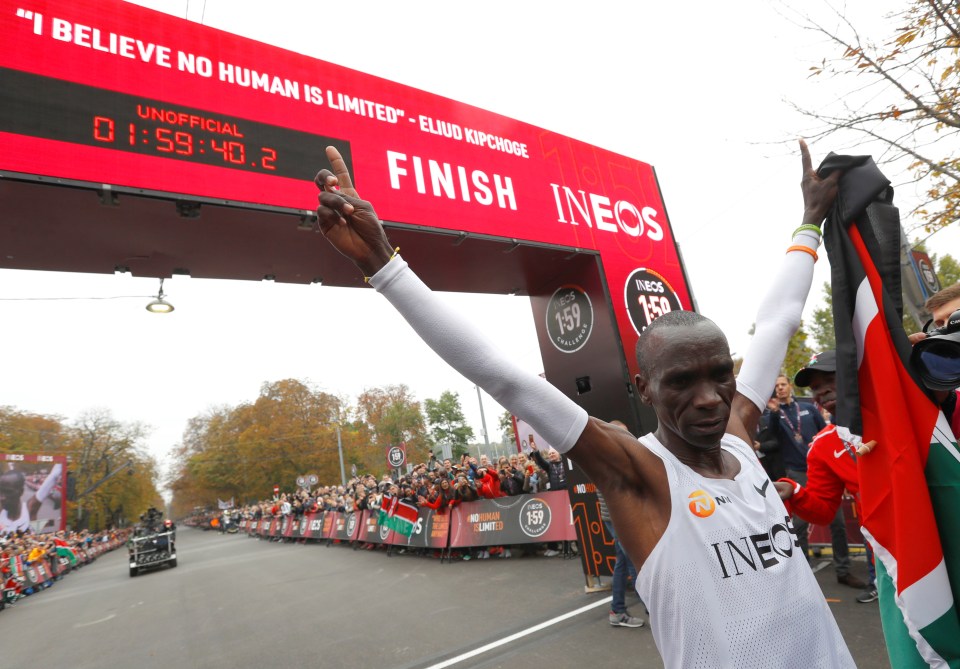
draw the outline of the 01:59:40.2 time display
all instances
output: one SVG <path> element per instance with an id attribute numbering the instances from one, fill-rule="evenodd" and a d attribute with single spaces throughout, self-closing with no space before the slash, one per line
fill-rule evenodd
<path id="1" fill-rule="evenodd" d="M 149 153 L 192 160 L 209 164 L 223 164 L 230 167 L 276 171 L 277 152 L 274 148 L 262 146 L 250 153 L 244 143 L 232 138 L 205 136 L 201 138 L 188 131 L 166 127 L 143 127 L 133 123 L 121 124 L 119 129 L 114 119 L 103 116 L 94 116 L 92 126 L 93 138 L 98 142 L 108 145 L 120 142 L 129 145 L 116 147 L 143 153 Z"/>

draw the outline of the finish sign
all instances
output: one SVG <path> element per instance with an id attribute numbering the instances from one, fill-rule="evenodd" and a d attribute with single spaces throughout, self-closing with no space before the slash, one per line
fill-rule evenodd
<path id="1" fill-rule="evenodd" d="M 579 286 L 565 285 L 558 289 L 550 298 L 546 311 L 546 327 L 551 343 L 561 352 L 572 353 L 582 348 L 588 340 L 592 331 L 594 322 L 594 314 L 590 298 Z"/>
<path id="2" fill-rule="evenodd" d="M 625 302 L 632 326 L 639 335 L 657 318 L 671 311 L 682 310 L 683 308 L 675 292 L 668 282 L 660 275 L 651 269 L 640 268 L 635 270 L 630 274 L 625 283 Z"/>

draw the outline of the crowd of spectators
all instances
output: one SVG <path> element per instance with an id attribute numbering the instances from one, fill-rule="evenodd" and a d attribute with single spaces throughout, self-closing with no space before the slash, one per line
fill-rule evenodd
<path id="1" fill-rule="evenodd" d="M 95 533 L 84 530 L 79 532 L 63 531 L 38 534 L 19 530 L 0 536 L 0 600 L 7 606 L 15 604 L 17 600 L 47 589 L 69 572 L 91 562 L 104 551 L 122 544 L 129 530 L 107 530 Z M 28 568 L 44 566 L 46 571 L 32 570 L 36 574 L 45 574 L 48 578 L 34 582 L 25 577 Z"/>
<path id="2" fill-rule="evenodd" d="M 312 490 L 303 488 L 233 510 L 224 512 L 227 521 L 258 520 L 262 518 L 291 516 L 297 518 L 306 513 L 333 511 L 344 513 L 368 510 L 378 511 L 386 494 L 415 506 L 434 509 L 441 514 L 463 502 L 566 489 L 566 478 L 560 454 L 551 448 L 545 456 L 535 448 L 528 453 L 516 453 L 491 460 L 485 454 L 477 458 L 465 455 L 455 462 L 450 459 L 438 460 L 432 452 L 428 461 L 413 466 L 408 473 L 395 477 L 384 475 L 378 480 L 372 473 L 354 476 L 344 485 L 325 485 Z M 510 557 L 512 553 L 508 547 L 491 547 L 476 551 L 475 557 L 486 558 L 491 556 Z M 547 546 L 544 553 L 549 556 L 558 555 L 564 547 Z"/>

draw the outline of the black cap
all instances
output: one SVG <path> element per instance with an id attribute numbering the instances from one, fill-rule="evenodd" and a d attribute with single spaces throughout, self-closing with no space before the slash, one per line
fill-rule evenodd
<path id="1" fill-rule="evenodd" d="M 794 379 L 794 385 L 798 387 L 806 387 L 810 385 L 811 376 L 814 371 L 829 372 L 836 372 L 836 350 L 827 350 L 814 354 L 805 367 L 798 371 Z"/>

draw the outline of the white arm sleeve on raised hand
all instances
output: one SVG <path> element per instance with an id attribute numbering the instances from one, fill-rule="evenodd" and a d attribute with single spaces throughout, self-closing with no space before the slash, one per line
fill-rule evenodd
<path id="1" fill-rule="evenodd" d="M 56 463 L 36 493 L 35 496 L 38 501 L 43 502 L 48 497 L 51 490 L 56 484 L 62 470 L 62 466 L 60 463 Z"/>
<path id="2" fill-rule="evenodd" d="M 469 380 L 481 387 L 504 407 L 528 423 L 558 451 L 565 452 L 572 448 L 588 422 L 587 412 L 542 378 L 524 371 L 477 333 L 475 326 L 448 309 L 398 255 L 369 279 L 374 288 L 386 297 L 427 344 L 445 361 Z"/>
<path id="3" fill-rule="evenodd" d="M 737 379 L 738 391 L 752 402 L 762 411 L 766 406 L 785 356 L 789 341 L 800 325 L 802 312 L 813 280 L 814 258 L 804 251 L 791 251 L 786 254 L 779 270 L 758 310 L 754 334 Z M 793 244 L 802 245 L 815 250 L 820 240 L 809 234 L 795 236 Z"/>

